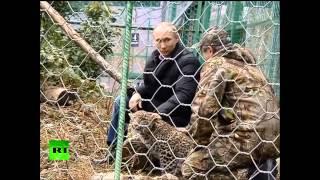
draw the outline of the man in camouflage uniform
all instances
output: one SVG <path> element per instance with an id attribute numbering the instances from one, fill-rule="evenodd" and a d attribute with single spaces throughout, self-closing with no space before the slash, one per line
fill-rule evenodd
<path id="1" fill-rule="evenodd" d="M 195 98 L 192 105 L 192 112 L 191 121 L 187 129 L 192 137 L 198 145 L 202 145 L 192 152 L 188 156 L 182 167 L 182 171 L 184 178 L 191 179 L 205 179 L 205 175 L 210 179 L 248 179 L 248 170 L 256 164 L 257 167 L 267 159 L 276 159 L 279 155 L 280 127 L 279 109 L 277 101 L 272 88 L 268 83 L 264 75 L 255 65 L 256 60 L 253 54 L 248 50 L 230 42 L 227 32 L 214 27 L 209 30 L 200 42 L 200 49 L 205 60 L 200 76 L 200 80 Z M 256 174 L 252 174 L 251 177 L 256 176 Z"/>

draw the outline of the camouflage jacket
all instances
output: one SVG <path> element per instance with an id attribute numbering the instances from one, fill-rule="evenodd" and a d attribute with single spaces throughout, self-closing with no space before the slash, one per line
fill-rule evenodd
<path id="1" fill-rule="evenodd" d="M 200 80 L 195 98 L 192 104 L 192 114 L 190 123 L 187 128 L 193 138 L 198 144 L 207 145 L 212 141 L 220 134 L 226 135 L 230 133 L 230 137 L 241 142 L 251 142 L 243 149 L 248 150 L 259 144 L 261 140 L 272 141 L 273 143 L 269 143 L 260 151 L 268 151 L 271 147 L 273 156 L 278 151 L 273 146 L 274 143 L 279 150 L 280 130 L 279 106 L 272 88 L 268 83 L 264 75 L 255 65 L 255 58 L 249 50 L 237 46 L 232 53 L 221 53 L 206 61 L 202 68 L 200 76 Z"/>

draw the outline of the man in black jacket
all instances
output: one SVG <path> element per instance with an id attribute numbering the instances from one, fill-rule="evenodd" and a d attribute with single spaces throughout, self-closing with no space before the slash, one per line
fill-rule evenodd
<path id="1" fill-rule="evenodd" d="M 194 97 L 200 76 L 200 61 L 194 56 L 192 52 L 187 50 L 180 42 L 176 27 L 170 23 L 166 22 L 162 22 L 154 29 L 153 38 L 156 49 L 146 63 L 144 70 L 143 82 L 140 86 L 136 87 L 131 97 L 129 92 L 127 100 L 127 106 L 133 113 L 139 109 L 152 112 L 158 112 L 168 124 L 178 127 L 184 127 L 189 123 L 191 114 L 191 103 Z M 115 101 L 112 118 L 112 127 L 109 128 L 107 143 L 110 146 L 115 146 L 116 138 L 116 132 L 118 124 L 120 97 L 117 97 Z M 126 111 L 126 124 L 129 124 L 129 118 Z M 126 154 L 124 149 L 123 156 Z"/>
<path id="2" fill-rule="evenodd" d="M 200 64 L 197 58 L 191 52 L 184 48 L 182 44 L 179 43 L 179 37 L 174 26 L 168 23 L 162 23 L 153 31 L 154 39 L 157 49 L 152 54 L 151 58 L 146 64 L 144 71 L 144 83 L 136 88 L 137 93 L 132 96 L 129 102 L 129 106 L 132 111 L 136 111 L 138 107 L 148 111 L 152 111 L 160 113 L 168 123 L 173 124 L 178 127 L 183 127 L 187 125 L 190 119 L 191 111 L 190 106 L 184 106 L 180 104 L 190 104 L 194 97 L 197 86 L 197 82 L 199 79 L 199 74 L 197 74 Z M 151 101 L 144 101 L 140 104 L 142 98 Z"/>

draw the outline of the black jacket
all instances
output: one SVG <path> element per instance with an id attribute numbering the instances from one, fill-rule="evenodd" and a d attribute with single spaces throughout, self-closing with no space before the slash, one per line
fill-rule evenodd
<path id="1" fill-rule="evenodd" d="M 143 110 L 150 111 L 166 114 L 165 115 L 161 114 L 165 121 L 172 124 L 170 118 L 177 127 L 184 127 L 189 123 L 191 114 L 191 103 L 194 97 L 200 76 L 200 62 L 193 54 L 193 53 L 184 48 L 179 42 L 170 57 L 174 59 L 160 59 L 160 53 L 156 49 L 146 63 L 143 78 L 143 82 L 140 86 L 136 87 L 137 92 L 145 99 L 149 100 L 151 101 L 143 101 Z"/>

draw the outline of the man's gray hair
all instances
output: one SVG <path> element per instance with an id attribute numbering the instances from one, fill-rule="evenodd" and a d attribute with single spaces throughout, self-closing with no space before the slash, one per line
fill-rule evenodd
<path id="1" fill-rule="evenodd" d="M 204 47 L 210 46 L 214 48 L 217 51 L 223 48 L 227 48 L 231 46 L 232 44 L 230 40 L 230 38 L 228 34 L 225 30 L 221 29 L 220 29 L 216 26 L 214 26 L 207 31 L 202 38 L 199 44 L 200 49 L 202 49 Z"/>
<path id="2" fill-rule="evenodd" d="M 178 31 L 175 25 L 169 22 L 162 22 L 158 24 L 154 29 L 154 31 L 161 30 L 165 30 L 169 32 L 173 32 L 174 33 L 178 36 Z"/>

